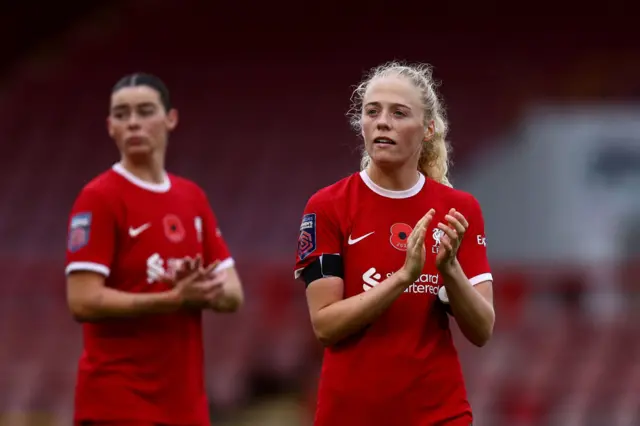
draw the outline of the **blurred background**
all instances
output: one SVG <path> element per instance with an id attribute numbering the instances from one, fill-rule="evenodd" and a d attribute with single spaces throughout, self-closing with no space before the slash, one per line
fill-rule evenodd
<path id="1" fill-rule="evenodd" d="M 492 15 L 486 3 L 457 10 L 446 5 L 371 1 L 331 5 L 233 2 L 229 4 L 194 0 L 61 2 L 5 1 L 0 19 L 0 267 L 4 276 L 0 290 L 0 425 L 70 425 L 77 358 L 81 349 L 80 326 L 72 321 L 65 305 L 63 266 L 67 217 L 74 198 L 85 183 L 119 159 L 104 129 L 111 86 L 124 74 L 142 70 L 159 75 L 168 84 L 182 120 L 171 141 L 168 169 L 197 181 L 208 192 L 247 289 L 247 307 L 236 316 L 207 316 L 206 340 L 209 396 L 216 426 L 310 426 L 322 352 L 310 329 L 302 285 L 293 281 L 292 273 L 300 216 L 309 195 L 358 169 L 360 142 L 345 119 L 352 87 L 368 68 L 395 58 L 433 63 L 449 113 L 454 154 L 453 185 L 473 193 L 483 205 L 491 264 L 494 270 L 497 323 L 493 341 L 479 350 L 456 336 L 477 426 L 640 426 L 640 46 L 636 18 L 610 2 L 593 6 L 529 5 L 526 17 Z"/>

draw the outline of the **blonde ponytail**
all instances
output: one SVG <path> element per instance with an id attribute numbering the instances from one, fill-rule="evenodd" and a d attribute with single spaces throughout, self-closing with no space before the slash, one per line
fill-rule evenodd
<path id="1" fill-rule="evenodd" d="M 447 128 L 446 120 L 439 115 L 434 116 L 434 134 L 430 140 L 424 140 L 420 158 L 418 165 L 418 170 L 426 176 L 447 186 L 452 186 L 448 178 L 450 146 L 446 140 Z"/>

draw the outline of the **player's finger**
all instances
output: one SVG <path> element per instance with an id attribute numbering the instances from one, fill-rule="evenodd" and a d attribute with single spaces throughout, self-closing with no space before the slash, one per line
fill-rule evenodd
<path id="1" fill-rule="evenodd" d="M 434 210 L 433 208 L 429 210 L 425 216 L 425 226 L 428 226 L 435 214 L 435 208 Z"/>
<path id="2" fill-rule="evenodd" d="M 216 272 L 211 276 L 211 280 L 215 282 L 217 282 L 224 283 L 227 278 L 228 275 L 226 270 L 221 270 L 223 271 Z"/>
<path id="3" fill-rule="evenodd" d="M 176 280 L 170 275 L 165 273 L 161 273 L 163 274 L 157 275 L 155 281 L 170 285 L 175 286 L 176 282 Z"/>
<path id="4" fill-rule="evenodd" d="M 433 209 L 432 209 L 419 219 L 414 228 L 414 230 L 415 230 L 424 224 L 429 218 L 432 214 Z"/>
<path id="5" fill-rule="evenodd" d="M 417 225 L 412 231 L 407 241 L 407 250 L 412 250 L 415 246 L 419 244 L 419 238 L 421 231 L 424 227 L 422 226 L 418 223 Z"/>
<path id="6" fill-rule="evenodd" d="M 223 286 L 223 282 L 217 282 L 213 280 L 208 280 L 203 283 L 203 289 L 205 292 L 209 292 L 214 291 L 217 289 L 221 289 Z"/>
<path id="7" fill-rule="evenodd" d="M 217 273 L 214 273 L 213 276 L 209 276 L 203 281 L 206 282 L 207 287 L 208 286 L 215 286 L 224 284 L 226 280 L 227 276 L 227 272 L 223 270 Z"/>
<path id="8" fill-rule="evenodd" d="M 182 265 L 184 269 L 191 269 L 192 265 L 192 261 L 193 259 L 189 256 L 188 256 L 184 258 L 183 259 Z"/>
<path id="9" fill-rule="evenodd" d="M 460 223 L 464 226 L 465 230 L 468 229 L 469 225 L 468 221 L 466 219 L 462 213 L 455 211 L 457 212 L 454 212 L 453 216 L 457 218 Z"/>
<path id="10" fill-rule="evenodd" d="M 181 281 L 183 284 L 190 285 L 204 278 L 200 270 L 196 270 L 191 272 L 184 277 Z"/>
<path id="11" fill-rule="evenodd" d="M 219 265 L 221 261 L 217 260 L 208 265 L 204 271 L 205 275 L 208 276 L 212 274 Z"/>
<path id="12" fill-rule="evenodd" d="M 420 250 L 424 243 L 426 232 L 426 227 L 424 223 L 422 225 L 418 226 L 414 229 L 414 233 L 410 237 L 410 241 L 408 244 L 408 249 L 413 253 Z"/>
<path id="13" fill-rule="evenodd" d="M 203 276 L 208 277 L 206 278 L 210 277 L 213 272 L 214 268 L 215 269 L 213 265 L 210 265 L 205 268 L 201 267 L 200 270 Z"/>
<path id="14" fill-rule="evenodd" d="M 464 234 L 466 229 L 459 220 L 455 217 L 450 215 L 446 215 L 445 218 L 449 223 L 449 224 L 452 228 L 456 230 L 461 239 Z"/>
<path id="15" fill-rule="evenodd" d="M 412 233 L 412 234 L 419 235 L 421 231 L 426 229 L 428 222 L 431 218 L 431 216 L 430 212 L 429 212 L 419 220 L 414 229 Z"/>
<path id="16" fill-rule="evenodd" d="M 428 230 L 426 225 L 425 225 L 421 233 L 420 240 L 420 249 L 422 249 L 426 248 L 426 237 Z"/>
<path id="17" fill-rule="evenodd" d="M 194 269 L 200 269 L 200 268 L 202 265 L 202 258 L 200 254 L 199 254 L 195 257 L 194 264 Z"/>
<path id="18" fill-rule="evenodd" d="M 441 240 L 441 244 L 448 253 L 452 253 L 453 252 L 453 248 L 448 238 L 443 237 Z"/>
<path id="19" fill-rule="evenodd" d="M 217 285 L 219 286 L 215 286 L 208 290 L 205 294 L 205 298 L 209 301 L 211 302 L 218 298 L 218 296 L 222 294 L 224 290 L 222 285 Z"/>
<path id="20" fill-rule="evenodd" d="M 423 223 L 420 227 L 416 237 L 416 243 L 419 245 L 423 243 L 424 243 L 427 228 L 426 223 Z"/>
<path id="21" fill-rule="evenodd" d="M 206 279 L 202 279 L 204 280 L 199 280 L 195 282 L 191 285 L 192 288 L 200 290 L 202 292 L 206 292 L 216 287 L 222 286 L 224 284 L 221 282 L 217 282 L 214 280 Z"/>
<path id="22" fill-rule="evenodd" d="M 438 228 L 445 232 L 445 233 L 449 238 L 452 242 L 458 239 L 458 235 L 456 231 L 450 227 L 440 222 L 438 225 Z"/>

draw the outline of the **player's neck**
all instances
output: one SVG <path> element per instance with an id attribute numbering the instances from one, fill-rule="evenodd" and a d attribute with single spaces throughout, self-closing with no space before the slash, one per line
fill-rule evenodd
<path id="1" fill-rule="evenodd" d="M 159 184 L 164 182 L 166 178 L 166 174 L 163 161 L 158 161 L 154 159 L 144 162 L 136 162 L 131 159 L 125 157 L 121 159 L 121 163 L 124 169 L 143 181 L 155 184 Z"/>
<path id="2" fill-rule="evenodd" d="M 385 189 L 395 191 L 402 191 L 410 189 L 415 186 L 419 180 L 420 176 L 419 172 L 415 169 L 411 168 L 403 168 L 392 170 L 384 170 L 371 163 L 367 168 L 367 173 L 370 179 L 378 186 Z"/>

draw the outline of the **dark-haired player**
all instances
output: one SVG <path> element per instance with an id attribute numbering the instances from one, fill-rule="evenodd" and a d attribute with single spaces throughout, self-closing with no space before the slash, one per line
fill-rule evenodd
<path id="1" fill-rule="evenodd" d="M 75 420 L 77 425 L 149 426 L 154 425 L 210 425 L 204 380 L 201 309 L 210 309 L 220 312 L 234 312 L 243 302 L 243 292 L 232 258 L 222 237 L 214 214 L 203 191 L 195 183 L 166 172 L 164 167 L 168 136 L 178 123 L 177 111 L 172 107 L 167 87 L 157 78 L 147 74 L 135 74 L 122 78 L 113 88 L 107 129 L 121 153 L 121 161 L 85 185 L 74 203 L 68 225 L 67 261 L 66 265 L 68 305 L 75 318 L 83 323 L 84 348 L 79 364 L 75 403 Z"/>

